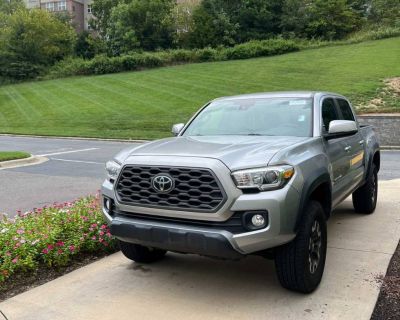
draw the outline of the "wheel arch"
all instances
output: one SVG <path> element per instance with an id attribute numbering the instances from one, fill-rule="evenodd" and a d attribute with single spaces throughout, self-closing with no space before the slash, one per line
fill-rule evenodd
<path id="1" fill-rule="evenodd" d="M 320 169 L 315 171 L 312 175 L 305 180 L 302 190 L 297 218 L 295 226 L 295 231 L 297 231 L 299 225 L 304 215 L 305 210 L 304 210 L 310 200 L 315 200 L 320 202 L 325 214 L 326 220 L 328 220 L 330 216 L 332 208 L 332 188 L 330 176 L 328 172 L 324 169 Z"/>

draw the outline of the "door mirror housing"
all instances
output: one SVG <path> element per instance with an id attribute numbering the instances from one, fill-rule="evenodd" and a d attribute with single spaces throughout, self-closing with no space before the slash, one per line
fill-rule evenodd
<path id="1" fill-rule="evenodd" d="M 332 120 L 329 125 L 329 129 L 328 133 L 325 137 L 328 139 L 337 138 L 345 136 L 353 135 L 354 134 L 358 131 L 357 124 L 355 121 L 343 120 Z"/>
<path id="2" fill-rule="evenodd" d="M 173 125 L 172 130 L 173 131 L 171 131 L 174 136 L 178 136 L 180 132 L 181 132 L 185 125 L 184 123 L 181 123 Z"/>

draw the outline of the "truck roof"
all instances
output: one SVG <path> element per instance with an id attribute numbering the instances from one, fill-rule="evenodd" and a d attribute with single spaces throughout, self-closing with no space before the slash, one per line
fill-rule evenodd
<path id="1" fill-rule="evenodd" d="M 340 95 L 335 93 L 319 91 L 280 91 L 278 92 L 266 92 L 247 94 L 223 97 L 214 99 L 214 101 L 221 100 L 233 100 L 244 99 L 277 98 L 312 98 L 316 95 L 331 95 L 343 97 Z"/>

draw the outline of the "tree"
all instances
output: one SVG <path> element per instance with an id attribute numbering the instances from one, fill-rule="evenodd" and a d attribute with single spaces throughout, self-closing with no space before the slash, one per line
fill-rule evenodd
<path id="1" fill-rule="evenodd" d="M 13 13 L 19 9 L 24 8 L 25 6 L 25 4 L 23 0 L 0 0 L 0 12 L 8 15 Z"/>
<path id="2" fill-rule="evenodd" d="M 200 6 L 195 9 L 193 13 L 193 26 L 189 36 L 189 41 L 190 47 L 201 48 L 209 46 L 214 47 L 221 45 L 230 46 L 234 45 L 236 41 L 237 32 L 239 25 L 232 22 L 224 9 L 213 0 L 203 0 Z"/>
<path id="3" fill-rule="evenodd" d="M 306 36 L 309 38 L 319 38 L 328 40 L 339 39 L 343 38 L 346 35 L 356 30 L 360 27 L 361 21 L 360 16 L 348 5 L 347 0 L 315 0 L 308 6 L 306 6 L 306 12 L 307 20 L 304 31 Z"/>
<path id="4" fill-rule="evenodd" d="M 106 36 L 113 54 L 119 54 L 139 49 L 148 50 L 164 49 L 172 47 L 176 33 L 173 18 L 173 9 L 175 4 L 175 0 L 132 0 L 125 3 L 121 2 L 111 10 L 110 19 L 106 28 Z"/>
<path id="5" fill-rule="evenodd" d="M 387 25 L 391 26 L 400 27 L 400 0 L 370 0 L 368 6 L 367 17 L 369 21 L 375 24 Z"/>
<path id="6" fill-rule="evenodd" d="M 107 33 L 107 29 L 109 25 L 110 21 L 111 13 L 114 7 L 116 7 L 120 3 L 126 2 L 122 0 L 94 0 L 91 5 L 93 15 L 95 18 L 90 21 L 92 28 L 97 31 L 102 37 L 106 37 Z"/>
<path id="7" fill-rule="evenodd" d="M 33 10 L 19 9 L 6 17 L 0 30 L 0 74 L 12 77 L 15 75 L 19 78 L 24 75 L 25 70 L 30 73 L 38 72 L 42 69 L 51 65 L 69 55 L 73 53 L 73 48 L 76 37 L 76 33 L 71 26 L 64 23 L 59 20 L 51 14 L 43 10 Z"/>
<path id="8" fill-rule="evenodd" d="M 106 49 L 105 44 L 103 40 L 97 37 L 86 31 L 84 31 L 78 35 L 74 50 L 76 55 L 85 59 L 90 59 L 94 58 L 97 54 L 106 53 Z"/>

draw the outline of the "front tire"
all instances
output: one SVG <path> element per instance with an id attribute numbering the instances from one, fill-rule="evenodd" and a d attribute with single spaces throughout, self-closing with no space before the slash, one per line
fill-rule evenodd
<path id="1" fill-rule="evenodd" d="M 310 201 L 305 210 L 296 238 L 291 242 L 277 249 L 275 257 L 275 262 L 278 278 L 282 286 L 290 290 L 305 293 L 310 293 L 316 289 L 321 281 L 324 270 L 327 247 L 327 235 L 326 220 L 324 212 L 320 203 L 316 201 Z"/>
<path id="2" fill-rule="evenodd" d="M 377 204 L 378 190 L 378 171 L 374 165 L 372 165 L 370 174 L 365 184 L 359 188 L 353 193 L 352 197 L 354 209 L 358 213 L 370 214 L 374 212 Z"/>
<path id="3" fill-rule="evenodd" d="M 121 250 L 125 257 L 136 262 L 141 263 L 152 263 L 160 260 L 165 257 L 166 252 L 165 250 L 150 248 L 136 244 L 120 241 L 119 240 L 119 245 Z"/>

